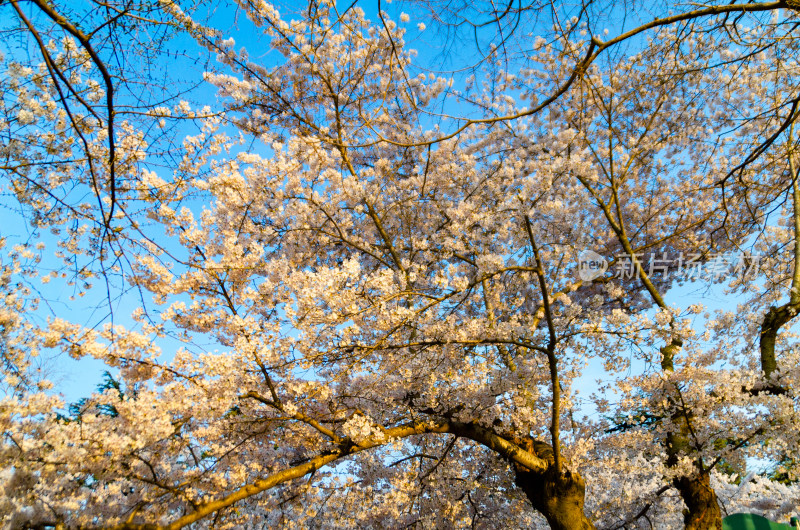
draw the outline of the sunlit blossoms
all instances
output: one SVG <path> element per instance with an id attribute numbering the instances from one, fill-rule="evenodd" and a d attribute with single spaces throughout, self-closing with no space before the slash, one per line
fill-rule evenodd
<path id="1" fill-rule="evenodd" d="M 3 48 L 0 111 L 3 224 L 0 241 L 0 343 L 3 389 L 0 399 L 0 519 L 6 528 L 627 528 L 721 529 L 723 516 L 753 511 L 783 522 L 800 510 L 797 315 L 800 309 L 800 185 L 797 7 L 792 3 L 678 3 L 656 7 L 545 4 L 534 6 L 405 1 L 388 7 L 314 0 L 298 8 L 241 0 L 234 7 L 167 1 L 80 3 L 9 0 L 0 7 L 9 39 Z M 86 377 L 79 401 L 64 399 L 63 362 L 106 369 L 99 381 Z M 591 275 L 580 272 L 581 255 L 596 261 Z"/>

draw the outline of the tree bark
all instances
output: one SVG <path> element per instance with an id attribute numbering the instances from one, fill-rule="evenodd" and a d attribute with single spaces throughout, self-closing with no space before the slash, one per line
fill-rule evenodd
<path id="1" fill-rule="evenodd" d="M 717 497 L 715 492 L 711 486 L 709 472 L 704 467 L 701 459 L 695 458 L 694 463 L 697 472 L 690 476 L 684 476 L 673 480 L 673 484 L 679 492 L 686 507 L 684 511 L 684 520 L 685 530 L 722 530 L 722 516 Z M 690 445 L 687 438 L 688 420 L 684 419 L 680 433 L 672 433 L 667 436 L 667 451 L 669 455 L 667 463 L 671 467 L 677 465 L 680 455 L 691 453 Z"/>
<path id="2" fill-rule="evenodd" d="M 584 479 L 576 472 L 565 470 L 559 471 L 552 465 L 542 472 L 531 471 L 516 463 L 515 468 L 517 486 L 521 488 L 535 509 L 544 516 L 552 530 L 595 530 L 594 526 L 585 515 L 584 511 L 585 489 Z M 528 451 L 553 463 L 553 455 L 552 448 L 544 443 L 528 439 L 526 444 L 520 444 Z"/>
<path id="3" fill-rule="evenodd" d="M 694 477 L 682 477 L 674 482 L 687 508 L 684 512 L 685 530 L 722 530 L 722 516 L 716 494 L 710 485 L 709 474 L 705 471 Z"/>

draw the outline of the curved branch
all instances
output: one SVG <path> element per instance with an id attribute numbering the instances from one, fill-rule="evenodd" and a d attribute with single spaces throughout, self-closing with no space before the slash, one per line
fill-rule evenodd
<path id="1" fill-rule="evenodd" d="M 111 76 L 104 63 L 92 45 L 88 36 L 43 0 L 29 0 L 51 19 L 66 31 L 77 39 L 86 51 L 101 74 L 106 88 L 106 105 L 108 114 L 107 123 L 107 130 L 109 149 L 109 184 L 110 200 L 109 213 L 104 220 L 105 230 L 110 231 L 110 222 L 113 218 L 116 199 L 116 148 L 114 136 L 114 86 Z"/>
<path id="2" fill-rule="evenodd" d="M 338 449 L 321 454 L 301 464 L 280 471 L 246 485 L 219 499 L 198 505 L 195 511 L 179 518 L 167 525 L 143 524 L 128 522 L 116 526 L 113 530 L 176 530 L 187 526 L 240 501 L 261 493 L 288 481 L 302 477 L 315 471 L 344 457 L 389 443 L 392 439 L 405 438 L 411 436 L 430 433 L 448 433 L 473 440 L 487 447 L 502 456 L 534 472 L 543 473 L 549 468 L 548 462 L 498 435 L 492 430 L 473 423 L 452 422 L 448 420 L 423 422 L 420 421 L 382 430 L 383 437 L 368 439 L 357 444 L 351 443 L 341 445 Z"/>
<path id="3" fill-rule="evenodd" d="M 584 58 L 575 65 L 570 76 L 553 94 L 538 105 L 531 109 L 509 115 L 490 118 L 472 119 L 466 121 L 452 133 L 428 141 L 407 143 L 393 141 L 377 134 L 381 140 L 393 145 L 407 147 L 420 147 L 442 142 L 454 138 L 468 128 L 474 125 L 495 123 L 514 120 L 536 114 L 561 97 L 577 80 L 581 78 L 591 64 L 606 50 L 620 43 L 649 30 L 681 22 L 709 16 L 731 13 L 762 12 L 785 8 L 794 9 L 792 0 L 779 0 L 774 2 L 762 3 L 734 4 L 709 7 L 663 18 L 659 18 L 630 30 L 614 38 L 604 42 L 592 35 Z"/>

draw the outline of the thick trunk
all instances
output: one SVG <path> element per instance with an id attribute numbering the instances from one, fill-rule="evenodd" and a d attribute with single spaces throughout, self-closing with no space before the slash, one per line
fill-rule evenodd
<path id="1" fill-rule="evenodd" d="M 582 477 L 577 473 L 564 470 L 560 473 L 552 466 L 543 472 L 532 472 L 516 464 L 516 483 L 524 492 L 535 509 L 544 516 L 552 530 L 594 530 L 594 526 L 584 515 L 585 483 Z M 526 449 L 540 457 L 552 462 L 552 450 L 549 445 L 539 442 L 529 441 Z"/>
<path id="2" fill-rule="evenodd" d="M 716 494 L 710 484 L 709 476 L 706 471 L 696 476 L 677 479 L 675 483 L 687 508 L 684 513 L 685 530 L 722 530 L 722 516 Z"/>
<path id="3" fill-rule="evenodd" d="M 584 510 L 585 482 L 578 473 L 565 472 L 560 474 L 552 469 L 544 474 L 539 474 L 517 470 L 516 484 L 524 491 L 534 508 L 544 516 L 552 530 L 594 530 L 594 525 L 585 517 Z"/>
<path id="4" fill-rule="evenodd" d="M 686 530 L 722 530 L 722 517 L 721 512 L 716 494 L 710 484 L 710 477 L 699 458 L 695 463 L 697 474 L 676 479 L 672 482 L 679 492 L 686 507 L 684 511 L 684 522 Z M 681 433 L 673 433 L 667 436 L 668 465 L 675 466 L 680 456 L 691 453 L 691 448 L 686 435 L 688 428 L 688 421 L 683 421 Z"/>
<path id="5" fill-rule="evenodd" d="M 684 524 L 686 530 L 722 530 L 722 517 L 716 493 L 710 485 L 710 477 L 700 458 L 696 457 L 694 463 L 698 473 L 688 477 L 682 477 L 673 481 L 674 485 L 679 492 L 686 507 L 684 514 Z M 674 432 L 667 435 L 666 444 L 668 457 L 667 463 L 671 468 L 677 465 L 681 455 L 691 455 L 694 451 L 689 440 L 690 424 L 693 416 L 684 409 L 673 416 L 679 426 L 679 432 Z M 663 354 L 662 367 L 666 371 L 673 371 L 672 360 L 679 344 L 674 339 L 671 344 L 661 350 Z M 681 401 L 676 398 L 673 402 L 677 403 Z"/>

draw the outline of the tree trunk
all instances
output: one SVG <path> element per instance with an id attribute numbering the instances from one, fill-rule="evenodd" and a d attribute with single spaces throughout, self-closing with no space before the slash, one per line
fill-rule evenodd
<path id="1" fill-rule="evenodd" d="M 710 480 L 708 472 L 703 472 L 696 476 L 679 478 L 675 481 L 675 485 L 679 492 L 687 508 L 684 512 L 685 530 L 722 530 L 722 516 L 716 494 L 710 484 Z"/>
<path id="2" fill-rule="evenodd" d="M 522 471 L 517 469 L 516 484 L 523 490 L 535 509 L 545 517 L 552 530 L 594 530 L 594 525 L 585 517 L 584 510 L 585 484 L 583 478 L 578 474 L 567 471 L 559 474 L 553 468 L 544 474 Z"/>
<path id="3" fill-rule="evenodd" d="M 544 516 L 552 530 L 595 530 L 594 526 L 584 514 L 585 485 L 584 479 L 578 473 L 565 470 L 559 473 L 553 465 L 542 473 L 532 472 L 519 465 L 515 465 L 517 486 L 521 488 L 535 509 Z M 547 460 L 552 463 L 552 447 L 542 442 L 528 440 L 525 448 L 538 456 Z"/>
<path id="4" fill-rule="evenodd" d="M 684 514 L 685 530 L 722 530 L 722 516 L 717 497 L 715 492 L 711 486 L 709 473 L 704 467 L 701 459 L 696 458 L 694 462 L 696 469 L 696 474 L 675 479 L 673 484 L 679 492 L 686 507 Z M 691 451 L 689 442 L 686 436 L 688 429 L 688 421 L 684 421 L 681 426 L 681 433 L 672 433 L 667 436 L 667 451 L 669 455 L 667 462 L 671 467 L 676 465 L 681 454 L 687 454 Z"/>

